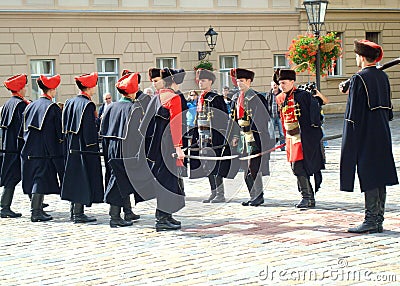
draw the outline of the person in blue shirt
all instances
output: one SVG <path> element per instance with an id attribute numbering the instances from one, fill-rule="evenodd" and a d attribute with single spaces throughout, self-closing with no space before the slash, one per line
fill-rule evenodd
<path id="1" fill-rule="evenodd" d="M 198 94 L 195 90 L 191 90 L 189 93 L 189 97 L 187 102 L 188 112 L 186 113 L 187 125 L 188 130 L 189 130 L 195 127 L 194 121 L 196 116 L 197 102 L 198 98 Z"/>

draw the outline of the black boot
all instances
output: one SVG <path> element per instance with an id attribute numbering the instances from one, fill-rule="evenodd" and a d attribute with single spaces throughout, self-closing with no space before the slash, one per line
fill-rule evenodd
<path id="1" fill-rule="evenodd" d="M 298 188 L 301 193 L 302 197 L 301 201 L 297 204 L 294 206 L 297 208 L 307 208 L 312 207 L 311 198 L 311 193 L 312 191 L 310 183 L 308 178 L 304 176 L 297 176 L 297 178 Z"/>
<path id="2" fill-rule="evenodd" d="M 310 206 L 311 208 L 315 207 L 316 204 L 315 199 L 315 194 L 313 190 L 311 188 L 310 193 Z"/>
<path id="3" fill-rule="evenodd" d="M 254 183 L 254 180 L 250 173 L 246 173 L 248 174 L 245 177 L 245 181 L 247 188 L 249 191 L 250 193 L 250 191 L 253 187 Z M 242 201 L 242 206 L 249 206 L 251 202 L 251 197 L 250 200 L 243 202 Z"/>
<path id="4" fill-rule="evenodd" d="M 379 196 L 379 192 L 378 188 L 368 191 L 364 191 L 365 201 L 365 218 L 363 223 L 356 227 L 347 229 L 349 233 L 375 233 L 379 231 L 378 226 L 377 220 L 378 212 Z"/>
<path id="5" fill-rule="evenodd" d="M 31 221 L 34 222 L 48 221 L 53 219 L 52 217 L 48 215 L 44 215 L 42 208 L 43 198 L 44 200 L 44 195 L 42 194 L 38 194 L 34 193 L 36 194 L 32 194 L 31 205 Z"/>
<path id="6" fill-rule="evenodd" d="M 378 210 L 377 219 L 378 231 L 379 233 L 383 232 L 383 226 L 384 216 L 386 197 L 386 187 L 383 187 L 379 188 L 379 197 Z"/>
<path id="7" fill-rule="evenodd" d="M 170 214 L 167 213 L 157 209 L 156 212 L 156 223 L 155 225 L 156 231 L 177 230 L 181 228 L 181 225 L 175 224 L 170 221 Z"/>
<path id="8" fill-rule="evenodd" d="M 202 201 L 204 203 L 210 203 L 216 196 L 216 190 L 211 190 L 211 194 L 210 194 L 209 198 Z"/>
<path id="9" fill-rule="evenodd" d="M 127 221 L 121 218 L 120 214 L 121 210 L 121 207 L 113 205 L 110 205 L 110 209 L 109 214 L 111 218 L 110 221 L 110 226 L 111 228 L 122 227 L 130 226 L 134 223 L 131 221 Z"/>
<path id="10" fill-rule="evenodd" d="M 216 185 L 216 194 L 215 198 L 211 200 L 211 203 L 222 203 L 226 201 L 224 194 L 224 190 L 223 179 L 221 176 L 217 175 L 214 176 L 214 177 Z"/>
<path id="11" fill-rule="evenodd" d="M 126 221 L 132 221 L 140 219 L 140 215 L 134 214 L 134 212 L 132 210 L 131 201 L 129 195 L 125 200 L 124 207 L 123 205 L 124 219 Z"/>
<path id="12" fill-rule="evenodd" d="M 205 203 L 209 203 L 216 197 L 217 193 L 217 186 L 215 178 L 215 176 L 210 174 L 208 177 L 208 178 L 210 185 L 211 189 L 211 193 L 208 199 L 203 200 L 202 202 Z"/>
<path id="13" fill-rule="evenodd" d="M 1 201 L 0 206 L 1 204 L 1 210 L 0 212 L 1 218 L 15 218 L 20 217 L 23 215 L 21 213 L 17 213 L 12 211 L 10 207 L 11 205 L 14 193 L 14 187 L 4 187 L 3 192 L 1 197 Z"/>
<path id="14" fill-rule="evenodd" d="M 74 219 L 74 204 L 75 203 L 71 202 L 70 207 L 70 220 L 73 221 Z"/>
<path id="15" fill-rule="evenodd" d="M 84 207 L 82 204 L 78 203 L 74 203 L 74 208 L 73 213 L 74 211 L 73 219 L 74 223 L 82 223 L 95 222 L 97 219 L 93 217 L 90 217 L 84 214 Z"/>

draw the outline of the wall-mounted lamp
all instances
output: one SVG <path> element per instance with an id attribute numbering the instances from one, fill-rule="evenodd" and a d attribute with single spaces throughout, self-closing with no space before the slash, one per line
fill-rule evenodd
<path id="1" fill-rule="evenodd" d="M 206 56 L 211 54 L 211 53 L 214 49 L 216 45 L 218 33 L 214 31 L 214 29 L 210 26 L 209 30 L 205 33 L 205 35 L 206 41 L 210 49 L 210 51 L 199 51 L 198 54 L 198 59 L 201 60 L 205 59 Z"/>

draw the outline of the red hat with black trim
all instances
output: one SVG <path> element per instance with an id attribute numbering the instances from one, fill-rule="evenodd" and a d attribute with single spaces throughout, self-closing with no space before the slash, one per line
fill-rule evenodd
<path id="1" fill-rule="evenodd" d="M 13 92 L 17 92 L 24 88 L 27 83 L 27 75 L 25 74 L 18 74 L 20 75 L 16 75 L 9 78 L 5 81 L 4 82 L 4 86 L 9 90 Z"/>
<path id="2" fill-rule="evenodd" d="M 85 74 L 78 76 L 75 77 L 75 81 L 79 82 L 81 85 L 87 88 L 92 88 L 96 86 L 97 84 L 98 78 L 98 74 L 97 72 L 93 72 L 89 74 Z"/>
<path id="3" fill-rule="evenodd" d="M 58 74 L 52 77 L 49 77 L 49 78 L 44 75 L 40 75 L 40 76 L 37 80 L 37 81 L 41 81 L 45 87 L 46 87 L 49 89 L 54 89 L 58 87 L 60 83 L 61 79 L 60 75 Z"/>
<path id="4" fill-rule="evenodd" d="M 127 69 L 124 69 L 121 74 L 121 78 L 122 77 L 128 74 L 133 74 L 134 72 Z M 138 72 L 138 84 L 140 84 L 141 80 L 141 76 Z"/>
<path id="5" fill-rule="evenodd" d="M 238 85 L 237 86 L 236 73 L 236 68 L 234 68 L 230 70 L 230 74 L 231 80 L 233 84 L 233 85 L 237 87 Z"/>
<path id="6" fill-rule="evenodd" d="M 119 91 L 123 91 L 126 94 L 131 94 L 136 93 L 139 89 L 139 80 L 140 74 L 138 73 L 128 73 L 119 79 L 115 86 Z"/>
<path id="7" fill-rule="evenodd" d="M 380 61 L 383 57 L 383 50 L 381 46 L 373 42 L 363 39 L 365 40 L 355 40 L 354 43 L 354 52 L 359 55 L 369 58 L 373 59 L 375 63 Z"/>

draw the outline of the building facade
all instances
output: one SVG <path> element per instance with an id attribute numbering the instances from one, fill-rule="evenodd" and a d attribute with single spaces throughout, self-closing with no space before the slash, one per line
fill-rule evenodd
<path id="1" fill-rule="evenodd" d="M 229 85 L 228 70 L 233 67 L 249 68 L 255 71 L 254 89 L 263 92 L 269 91 L 273 70 L 278 67 L 289 67 L 285 56 L 292 39 L 307 31 L 307 17 L 301 1 L 296 0 L 83 0 L 0 0 L 0 82 L 17 73 L 27 73 L 29 78 L 28 97 L 33 100 L 40 94 L 35 81 L 40 73 L 51 75 L 58 73 L 63 77 L 56 100 L 62 102 L 78 93 L 73 76 L 98 70 L 100 76 L 98 94 L 94 101 L 100 104 L 103 92 L 111 92 L 117 100 L 114 85 L 122 70 L 127 69 L 142 73 L 142 89 L 151 86 L 147 78 L 147 70 L 151 67 L 174 67 L 192 71 L 198 63 L 198 52 L 209 50 L 203 34 L 212 26 L 218 34 L 215 50 L 207 57 L 219 74 L 216 86 L 220 91 L 224 85 Z M 322 33 L 335 30 L 342 39 L 343 55 L 330 75 L 321 79 L 321 91 L 329 97 L 331 103 L 325 107 L 325 113 L 344 112 L 346 96 L 339 93 L 337 85 L 357 71 L 353 49 L 353 39 L 367 38 L 382 44 L 384 51 L 383 63 L 398 57 L 400 49 L 400 0 L 330 0 Z M 391 80 L 393 102 L 396 110 L 400 110 L 400 65 L 386 70 Z M 182 88 L 188 90 L 195 87 L 194 72 L 189 72 Z M 306 73 L 301 73 L 298 80 L 299 84 L 316 79 Z M 9 93 L 5 88 L 0 88 L 0 105 L 8 99 Z"/>

